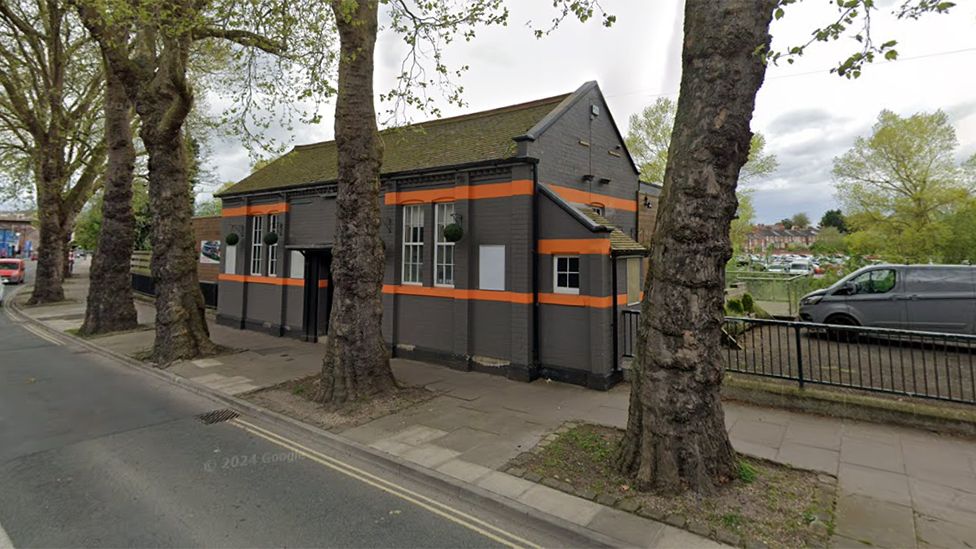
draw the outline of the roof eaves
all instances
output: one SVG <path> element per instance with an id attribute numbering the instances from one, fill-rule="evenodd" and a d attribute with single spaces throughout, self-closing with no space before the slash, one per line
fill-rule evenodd
<path id="1" fill-rule="evenodd" d="M 539 184 L 538 188 L 541 193 L 549 198 L 592 232 L 612 232 L 612 228 L 595 222 L 586 216 L 556 193 L 543 184 Z"/>

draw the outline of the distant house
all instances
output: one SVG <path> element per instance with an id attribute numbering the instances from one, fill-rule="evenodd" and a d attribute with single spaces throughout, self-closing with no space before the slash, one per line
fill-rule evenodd
<path id="1" fill-rule="evenodd" d="M 820 229 L 810 227 L 795 229 L 786 229 L 782 224 L 770 225 L 760 225 L 755 226 L 747 238 L 745 250 L 751 253 L 760 253 L 769 250 L 782 250 L 792 247 L 809 248 L 815 241 Z"/>
<path id="2" fill-rule="evenodd" d="M 35 250 L 39 241 L 39 234 L 37 228 L 33 224 L 33 214 L 21 212 L 0 212 L 0 257 L 18 257 L 29 258 L 33 250 Z"/>
<path id="3" fill-rule="evenodd" d="M 385 146 L 382 176 L 380 233 L 385 243 L 386 263 L 383 291 L 383 332 L 394 356 L 420 358 L 458 368 L 496 373 L 527 382 L 540 376 L 605 390 L 621 378 L 621 310 L 640 301 L 640 258 L 647 252 L 638 242 L 638 172 L 596 82 L 588 82 L 573 93 L 382 132 Z M 332 292 L 330 269 L 336 221 L 336 145 L 333 141 L 299 146 L 223 192 L 221 270 L 219 276 L 218 320 L 221 324 L 311 340 L 327 334 Z M 464 234 L 455 242 L 446 238 L 445 226 L 457 224 Z M 240 239 L 235 246 L 226 246 L 226 235 L 233 233 Z"/>

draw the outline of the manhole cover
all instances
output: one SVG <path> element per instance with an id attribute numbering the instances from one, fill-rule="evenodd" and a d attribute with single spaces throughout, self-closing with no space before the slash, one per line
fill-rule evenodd
<path id="1" fill-rule="evenodd" d="M 220 409 L 201 414 L 196 417 L 203 423 L 209 425 L 227 421 L 239 417 L 239 413 L 233 410 L 227 409 Z"/>

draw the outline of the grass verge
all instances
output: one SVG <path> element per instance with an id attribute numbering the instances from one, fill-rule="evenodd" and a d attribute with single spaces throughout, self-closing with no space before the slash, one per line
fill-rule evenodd
<path id="1" fill-rule="evenodd" d="M 519 456 L 507 469 L 511 472 L 607 505 L 665 522 L 732 545 L 757 545 L 761 543 L 769 547 L 826 547 L 833 530 L 836 480 L 833 476 L 798 469 L 754 458 L 741 457 L 738 478 L 722 487 L 712 496 L 703 496 L 690 492 L 675 496 L 666 496 L 637 491 L 610 464 L 622 434 L 619 429 L 585 424 L 562 429 L 531 452 Z"/>

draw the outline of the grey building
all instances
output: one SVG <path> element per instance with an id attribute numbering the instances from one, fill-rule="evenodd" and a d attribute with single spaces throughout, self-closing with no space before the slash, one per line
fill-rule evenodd
<path id="1" fill-rule="evenodd" d="M 640 301 L 642 246 L 636 242 L 638 219 L 638 172 L 596 82 L 588 82 L 571 94 L 385 131 L 380 230 L 386 249 L 383 330 L 393 355 L 441 363 L 454 368 L 491 372 L 526 381 L 544 377 L 605 390 L 620 379 L 622 311 Z M 311 340 L 327 334 L 332 290 L 328 279 L 336 220 L 336 147 L 333 141 L 297 147 L 220 194 L 223 203 L 222 232 L 237 243 L 223 248 L 217 321 L 221 324 Z"/>

